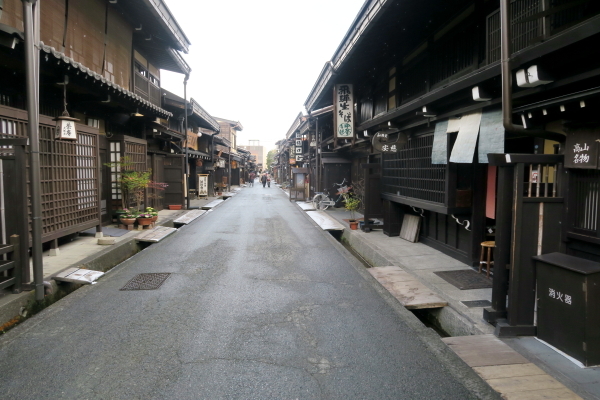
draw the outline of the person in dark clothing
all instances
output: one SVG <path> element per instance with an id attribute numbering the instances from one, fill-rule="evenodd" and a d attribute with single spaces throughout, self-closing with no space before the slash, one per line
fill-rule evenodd
<path id="1" fill-rule="evenodd" d="M 270 189 L 271 178 L 270 175 L 267 175 L 267 184 Z"/>
<path id="2" fill-rule="evenodd" d="M 249 175 L 249 186 L 252 187 L 253 187 L 255 178 L 255 176 L 254 172 L 251 172 Z"/>
<path id="3" fill-rule="evenodd" d="M 265 188 L 267 181 L 267 177 L 266 173 L 261 176 L 261 182 L 263 186 L 263 188 Z"/>

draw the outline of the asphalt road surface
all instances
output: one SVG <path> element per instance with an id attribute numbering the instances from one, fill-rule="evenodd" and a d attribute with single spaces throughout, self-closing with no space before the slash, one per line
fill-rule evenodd
<path id="1" fill-rule="evenodd" d="M 0 337 L 0 399 L 421 399 L 450 399 L 495 398 L 494 393 L 427 328 L 378 287 L 358 262 L 327 234 L 319 230 L 279 189 L 255 184 L 165 240 L 146 249 L 109 272 L 96 285 L 84 287 Z M 137 273 L 172 273 L 158 290 L 119 291 Z"/>

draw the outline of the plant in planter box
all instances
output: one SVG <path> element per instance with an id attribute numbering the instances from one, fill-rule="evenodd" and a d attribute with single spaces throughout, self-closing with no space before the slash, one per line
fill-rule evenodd
<path id="1" fill-rule="evenodd" d="M 345 203 L 345 209 L 349 211 L 350 211 L 350 219 L 351 227 L 352 229 L 356 229 L 356 227 L 352 228 L 352 223 L 357 225 L 355 218 L 356 218 L 356 212 L 359 210 L 361 202 L 358 198 L 349 193 L 348 193 L 344 195 Z"/>

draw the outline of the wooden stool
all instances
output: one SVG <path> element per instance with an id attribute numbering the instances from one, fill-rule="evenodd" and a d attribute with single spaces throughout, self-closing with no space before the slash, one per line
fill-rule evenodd
<path id="1" fill-rule="evenodd" d="M 482 249 L 481 247 L 481 252 L 479 269 L 479 273 L 483 272 L 482 271 L 482 265 L 485 264 L 487 272 L 486 275 L 488 279 L 490 275 L 490 267 L 495 263 L 491 259 L 493 249 L 495 246 L 495 241 L 486 241 L 481 243 Z M 487 251 L 487 257 L 485 253 L 486 253 Z M 486 258 L 486 261 L 483 259 Z"/>

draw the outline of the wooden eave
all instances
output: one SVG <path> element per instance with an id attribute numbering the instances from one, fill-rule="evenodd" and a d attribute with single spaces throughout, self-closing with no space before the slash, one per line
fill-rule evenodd
<path id="1" fill-rule="evenodd" d="M 141 26 L 141 30 L 135 30 L 136 34 L 142 35 L 147 38 L 150 35 L 159 38 L 168 43 L 170 47 L 188 54 L 191 43 L 183 31 L 167 6 L 163 0 L 117 0 L 114 6 L 122 12 L 123 16 L 129 20 L 132 26 L 137 27 Z"/>
<path id="2" fill-rule="evenodd" d="M 100 83 L 101 87 L 105 89 L 106 93 L 110 95 L 112 93 L 123 96 L 126 101 L 131 102 L 133 106 L 148 110 L 155 115 L 165 118 L 173 116 L 171 112 L 155 105 L 149 101 L 142 98 L 138 95 L 112 82 L 101 75 L 95 72 L 50 46 L 45 45 L 43 42 L 40 42 L 40 47 L 42 51 L 52 56 L 65 66 L 70 70 L 72 69 L 72 74 L 79 75 L 86 77 L 90 77 Z"/>

